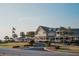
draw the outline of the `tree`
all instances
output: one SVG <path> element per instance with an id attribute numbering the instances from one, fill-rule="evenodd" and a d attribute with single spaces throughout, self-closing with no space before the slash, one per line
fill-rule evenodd
<path id="1" fill-rule="evenodd" d="M 0 43 L 2 43 L 2 40 L 0 40 Z"/>
<path id="2" fill-rule="evenodd" d="M 26 36 L 24 32 L 20 32 L 20 37 L 25 38 L 25 36 Z"/>
<path id="3" fill-rule="evenodd" d="M 17 34 L 13 34 L 12 36 L 13 38 L 17 38 L 19 36 Z"/>
<path id="4" fill-rule="evenodd" d="M 12 28 L 12 35 L 15 34 L 15 30 L 16 30 L 13 26 Z"/>
<path id="5" fill-rule="evenodd" d="M 32 47 L 33 45 L 35 42 L 36 41 L 32 40 L 29 42 Z"/>
<path id="6" fill-rule="evenodd" d="M 12 30 L 16 30 L 13 26 L 12 29 Z"/>
<path id="7" fill-rule="evenodd" d="M 5 40 L 9 40 L 9 36 L 5 36 L 4 38 Z"/>
<path id="8" fill-rule="evenodd" d="M 9 36 L 5 36 L 4 38 L 6 43 L 7 42 L 9 41 Z"/>
<path id="9" fill-rule="evenodd" d="M 16 41 L 12 38 L 10 38 L 10 42 L 14 42 Z"/>
<path id="10" fill-rule="evenodd" d="M 32 30 L 31 32 L 27 32 L 26 36 L 29 37 L 34 37 L 35 34 Z"/>

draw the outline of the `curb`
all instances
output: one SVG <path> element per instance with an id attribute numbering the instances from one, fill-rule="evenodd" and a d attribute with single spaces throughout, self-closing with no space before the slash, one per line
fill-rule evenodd
<path id="1" fill-rule="evenodd" d="M 44 50 L 49 52 L 56 51 L 55 49 L 53 50 L 46 47 L 45 46 Z"/>

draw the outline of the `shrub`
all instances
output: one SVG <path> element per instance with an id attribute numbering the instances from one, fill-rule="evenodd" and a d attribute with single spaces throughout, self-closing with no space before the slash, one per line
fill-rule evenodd
<path id="1" fill-rule="evenodd" d="M 0 43 L 2 43 L 2 40 L 0 40 Z"/>
<path id="2" fill-rule="evenodd" d="M 52 47 L 56 48 L 54 49 L 59 49 L 61 47 L 57 45 L 52 45 Z"/>
<path id="3" fill-rule="evenodd" d="M 28 45 L 24 45 L 24 47 L 32 46 L 30 44 Z"/>
<path id="4" fill-rule="evenodd" d="M 75 45 L 79 46 L 79 40 L 73 40 L 71 43 Z"/>
<path id="5" fill-rule="evenodd" d="M 24 47 L 27 47 L 31 45 L 29 45 L 24 45 Z"/>
<path id="6" fill-rule="evenodd" d="M 50 46 L 51 46 L 51 42 L 50 41 L 46 41 L 45 44 L 47 47 Z"/>
<path id="7" fill-rule="evenodd" d="M 33 40 L 29 42 L 32 47 L 35 42 L 34 41 L 34 40 Z"/>
<path id="8" fill-rule="evenodd" d="M 55 46 L 55 49 L 59 49 L 61 47 L 59 46 Z"/>
<path id="9" fill-rule="evenodd" d="M 24 47 L 27 47 L 27 45 L 24 45 Z"/>
<path id="10" fill-rule="evenodd" d="M 13 46 L 13 48 L 19 48 L 21 46 Z"/>

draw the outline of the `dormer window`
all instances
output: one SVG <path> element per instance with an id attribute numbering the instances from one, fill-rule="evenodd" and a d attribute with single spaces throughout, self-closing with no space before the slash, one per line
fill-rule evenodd
<path id="1" fill-rule="evenodd" d="M 52 31 L 51 27 L 49 30 L 50 31 Z"/>

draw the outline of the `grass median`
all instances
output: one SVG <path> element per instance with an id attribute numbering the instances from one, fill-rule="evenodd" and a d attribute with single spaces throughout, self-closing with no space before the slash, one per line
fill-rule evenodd
<path id="1" fill-rule="evenodd" d="M 61 46 L 59 50 L 58 48 L 58 51 L 67 52 L 75 53 L 79 53 L 79 46 L 62 46 L 62 48 Z"/>
<path id="2" fill-rule="evenodd" d="M 27 42 L 13 42 L 11 43 L 0 43 L 0 48 L 13 48 L 15 46 L 23 47 L 25 45 L 31 45 Z"/>
<path id="3" fill-rule="evenodd" d="M 54 46 L 59 46 L 59 49 L 56 49 L 56 51 L 67 52 L 75 53 L 79 53 L 79 46 L 71 45 L 58 44 L 51 44 Z"/>

